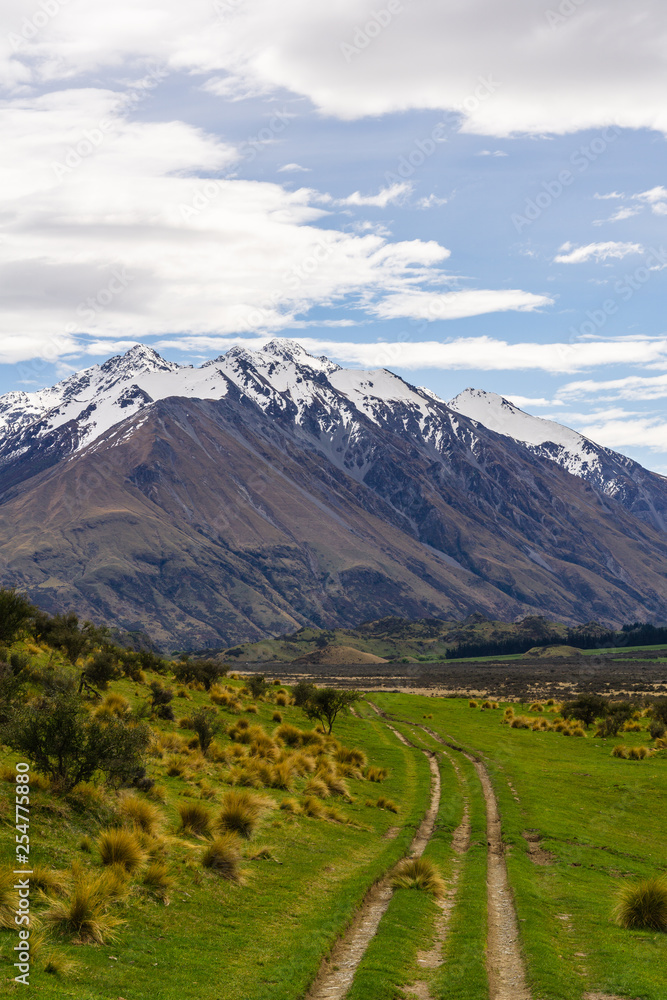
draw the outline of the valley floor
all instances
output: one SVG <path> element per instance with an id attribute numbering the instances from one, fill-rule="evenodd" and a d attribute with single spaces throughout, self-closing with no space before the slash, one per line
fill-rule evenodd
<path id="1" fill-rule="evenodd" d="M 362 750 L 370 766 L 387 771 L 378 783 L 352 769 L 346 780 L 350 795 L 337 797 L 331 817 L 308 813 L 305 775 L 290 789 L 266 788 L 274 806 L 245 848 L 243 879 L 237 883 L 222 880 L 200 865 L 204 840 L 178 831 L 178 808 L 186 801 L 200 800 L 214 812 L 231 774 L 188 750 L 186 725 L 163 724 L 163 746 L 172 750 L 151 764 L 163 787 L 161 846 L 174 881 L 168 897 L 157 898 L 138 882 L 116 912 L 124 921 L 115 940 L 92 946 L 57 940 L 47 945 L 77 965 L 69 974 L 48 974 L 39 953 L 32 972 L 31 989 L 38 996 L 82 1000 L 343 1000 L 616 1000 L 667 1000 L 667 933 L 621 930 L 611 917 L 619 889 L 630 880 L 665 873 L 667 851 L 667 750 L 637 762 L 611 756 L 613 741 L 595 737 L 591 728 L 583 739 L 502 725 L 503 709 L 470 708 L 467 700 L 373 691 L 334 726 L 338 745 Z M 65 871 L 75 862 L 94 869 L 100 862 L 90 847 L 114 806 L 102 796 L 63 800 L 36 788 L 33 805 L 35 862 Z M 432 860 L 446 881 L 443 898 L 390 884 L 397 865 L 409 853 Z M 1 995 L 20 996 L 11 974 L 13 931 L 0 931 Z M 276 696 L 255 702 L 252 724 L 275 730 Z M 0 814 L 5 832 L 13 825 L 13 791 L 6 776 L 0 795 Z M 290 704 L 279 709 L 284 721 L 306 730 L 304 715 Z M 112 686 L 131 701 L 141 693 L 133 681 L 121 681 Z M 182 710 L 211 702 L 204 691 L 190 691 Z M 647 743 L 647 732 L 622 733 L 628 746 Z M 11 854 L 10 838 L 3 835 L 5 861 Z M 222 751 L 233 744 L 221 738 Z M 35 898 L 36 915 L 44 904 Z"/>

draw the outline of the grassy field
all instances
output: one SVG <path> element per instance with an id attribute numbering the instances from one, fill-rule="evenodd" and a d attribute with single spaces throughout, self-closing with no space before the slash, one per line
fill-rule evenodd
<path id="1" fill-rule="evenodd" d="M 44 915 L 49 905 L 33 886 L 32 905 L 45 937 L 32 966 L 30 986 L 39 996 L 83 1000 L 182 1000 L 296 1000 L 305 996 L 323 958 L 347 926 L 369 887 L 404 855 L 429 802 L 429 765 L 420 750 L 403 746 L 365 701 L 336 721 L 333 742 L 316 735 L 297 750 L 274 738 L 280 721 L 312 734 L 312 726 L 276 685 L 254 702 L 239 679 L 224 679 L 228 694 L 242 704 L 216 709 L 224 727 L 209 758 L 202 756 L 193 731 L 177 719 L 212 701 L 200 685 L 183 686 L 173 702 L 177 721 L 152 720 L 156 738 L 148 768 L 158 787 L 131 795 L 156 807 L 156 830 L 143 844 L 148 853 L 108 912 L 122 920 L 115 939 L 99 944 L 76 944 L 75 935 L 48 933 Z M 482 759 L 491 777 L 501 814 L 509 878 L 517 912 L 528 983 L 535 1000 L 579 1000 L 588 989 L 640 1000 L 667 1000 L 667 934 L 621 930 L 611 917 L 618 888 L 635 878 L 663 874 L 667 868 L 667 750 L 637 761 L 611 757 L 614 744 L 651 745 L 645 719 L 638 720 L 642 730 L 604 741 L 589 730 L 584 739 L 502 725 L 503 710 L 470 709 L 467 701 L 375 692 L 371 698 L 415 746 L 440 752 L 443 748 L 421 725 Z M 486 815 L 480 783 L 471 761 L 454 749 L 439 757 L 442 793 L 435 832 L 425 851 L 449 882 L 457 863 L 461 871 L 440 967 L 426 972 L 417 965 L 417 952 L 433 943 L 436 905 L 427 893 L 398 889 L 356 973 L 349 1000 L 393 1000 L 419 978 L 427 982 L 433 1000 L 481 1000 L 488 992 L 485 963 L 486 921 Z M 235 774 L 234 753 L 247 763 L 252 746 L 238 742 L 238 719 L 263 728 L 274 744 L 274 763 L 294 752 L 316 756 L 316 767 L 337 771 L 343 790 L 319 799 L 319 819 L 304 813 L 312 773 L 292 774 L 285 788 L 263 786 L 256 792 L 270 801 L 253 836 L 244 842 L 240 881 L 227 881 L 201 864 L 209 839 L 179 830 L 179 806 L 198 802 L 216 819 Z M 75 865 L 86 875 L 103 871 L 98 841 L 101 830 L 121 824 L 124 793 L 89 784 L 58 796 L 46 785 L 32 788 L 31 861 L 67 878 Z M 14 788 L 11 779 L 17 756 L 5 748 L 0 759 L 1 858 L 7 868 L 13 860 Z M 11 966 L 16 933 L 0 929 L 0 995 L 18 995 Z M 362 751 L 369 766 L 386 769 L 386 778 L 377 783 L 338 763 L 345 747 Z M 122 679 L 109 688 L 133 706 L 147 700 L 150 675 L 140 682 Z M 450 840 L 468 802 L 471 830 L 469 849 L 456 862 Z M 164 865 L 169 884 L 160 891 L 143 883 L 151 860 Z M 397 812 L 376 805 L 383 796 Z"/>

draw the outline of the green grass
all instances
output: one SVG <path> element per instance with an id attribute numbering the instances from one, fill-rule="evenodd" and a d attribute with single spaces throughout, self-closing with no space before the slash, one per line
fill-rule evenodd
<path id="1" fill-rule="evenodd" d="M 205 840 L 177 834 L 181 824 L 177 806 L 202 800 L 217 818 L 227 786 L 221 782 L 227 767 L 192 754 L 168 752 L 163 761 L 151 758 L 149 770 L 166 791 L 159 807 L 164 816 L 162 841 L 170 878 L 169 906 L 143 882 L 145 869 L 133 874 L 128 899 L 114 903 L 111 913 L 125 922 L 117 928 L 117 939 L 108 945 L 76 947 L 64 936 L 55 940 L 53 949 L 63 959 L 75 959 L 79 970 L 66 979 L 44 972 L 41 960 L 35 962 L 30 984 L 35 995 L 61 998 L 64 994 L 83 1000 L 132 995 L 132 1000 L 168 1000 L 195 995 L 203 1000 L 300 998 L 338 935 L 343 932 L 370 885 L 403 855 L 425 810 L 430 778 L 425 760 L 417 761 L 380 722 L 361 723 L 350 716 L 337 721 L 334 734 L 343 745 L 361 748 L 371 764 L 388 769 L 388 776 L 381 786 L 349 776 L 345 780 L 355 801 L 325 800 L 325 807 L 334 806 L 347 823 L 312 819 L 275 809 L 264 814 L 246 852 L 248 856 L 262 847 L 258 861 L 242 860 L 243 884 L 229 882 L 201 865 Z M 100 830 L 114 822 L 118 801 L 113 793 L 79 803 L 75 794 L 65 801 L 37 789 L 33 794 L 31 837 L 35 861 L 67 870 L 75 857 L 90 874 L 102 871 L 97 843 Z M 14 933 L 0 931 L 0 994 L 8 981 Z M 0 820 L 7 829 L 13 813 L 13 785 L 0 781 Z M 146 686 L 124 680 L 111 685 L 134 705 L 147 696 Z M 258 713 L 250 721 L 272 731 L 273 702 L 257 702 Z M 379 789 L 399 806 L 399 814 L 364 805 L 369 795 L 376 799 Z M 285 797 L 300 796 L 306 777 L 302 777 L 291 794 L 274 788 L 257 790 L 279 804 Z M 167 777 L 164 770 L 168 756 L 186 762 L 184 777 Z M 306 730 L 311 725 L 297 708 L 282 708 L 284 719 Z M 192 701 L 181 701 L 187 713 L 210 702 L 205 692 L 191 691 Z M 160 729 L 190 738 L 192 734 L 169 723 L 158 723 Z M 11 862 L 10 837 L 2 837 L 2 859 Z M 396 839 L 383 838 L 391 826 L 402 827 Z M 218 795 L 213 802 L 202 798 L 202 786 Z M 230 723 L 240 717 L 221 710 L 220 717 Z M 93 846 L 90 853 L 79 848 L 86 835 Z M 1 762 L 12 766 L 16 758 L 7 752 Z M 34 895 L 34 913 L 45 910 Z M 223 748 L 231 742 L 223 735 L 218 741 Z M 176 715 L 180 715 L 181 700 L 174 700 Z"/>
<path id="2" fill-rule="evenodd" d="M 557 734 L 515 730 L 500 724 L 502 712 L 470 711 L 467 702 L 429 698 L 430 727 L 483 754 L 496 791 L 502 817 L 509 878 L 515 897 L 529 981 L 534 993 L 545 1000 L 578 1000 L 586 988 L 651 1000 L 667 1000 L 664 970 L 667 963 L 667 934 L 623 930 L 615 925 L 612 914 L 617 892 L 627 878 L 657 876 L 665 872 L 667 753 L 638 763 L 610 757 L 614 740 L 595 739 L 590 729 L 587 739 L 568 739 Z M 426 701 L 415 697 L 383 694 L 372 699 L 393 715 L 421 723 Z M 531 862 L 522 832 L 529 830 L 539 833 L 542 847 L 553 854 L 554 864 L 542 867 Z M 627 745 L 647 742 L 647 733 L 623 733 Z M 508 782 L 512 783 L 521 801 L 516 803 Z M 452 974 L 442 971 L 447 982 Z"/>

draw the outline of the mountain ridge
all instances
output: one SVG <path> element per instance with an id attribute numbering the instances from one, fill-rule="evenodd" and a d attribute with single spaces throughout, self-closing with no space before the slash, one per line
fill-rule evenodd
<path id="1" fill-rule="evenodd" d="M 253 641 L 305 626 L 334 627 L 383 616 L 462 618 L 474 611 L 506 619 L 541 613 L 576 624 L 583 617 L 613 622 L 667 616 L 667 537 L 615 499 L 524 444 L 488 428 L 387 371 L 350 370 L 276 340 L 257 353 L 238 348 L 196 369 L 165 362 L 150 349 L 136 350 L 72 377 L 44 394 L 36 419 L 34 399 L 0 399 L 5 429 L 0 436 L 0 556 L 3 582 L 17 583 L 48 610 L 72 609 L 130 630 L 141 624 L 164 646 L 196 648 Z"/>

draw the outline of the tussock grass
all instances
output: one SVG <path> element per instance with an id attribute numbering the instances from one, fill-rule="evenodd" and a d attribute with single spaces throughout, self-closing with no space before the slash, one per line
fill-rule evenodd
<path id="1" fill-rule="evenodd" d="M 392 800 L 382 796 L 377 799 L 375 804 L 377 808 L 384 809 L 390 811 L 397 814 L 399 810 L 397 804 Z"/>
<path id="2" fill-rule="evenodd" d="M 315 796 L 319 798 L 325 798 L 329 797 L 330 793 L 329 787 L 326 781 L 320 776 L 312 776 L 305 785 L 304 792 L 310 796 Z"/>
<path id="3" fill-rule="evenodd" d="M 303 812 L 306 816 L 319 819 L 324 817 L 325 811 L 323 806 L 319 799 L 309 795 L 304 801 L 302 806 Z"/>
<path id="4" fill-rule="evenodd" d="M 288 698 L 286 694 L 277 694 L 276 699 L 276 704 L 280 707 L 286 707 L 288 704 Z"/>
<path id="5" fill-rule="evenodd" d="M 263 812 L 272 805 L 264 798 L 247 791 L 232 789 L 224 797 L 221 811 L 217 821 L 217 828 L 222 832 L 233 832 L 247 839 L 253 835 L 259 823 Z"/>
<path id="6" fill-rule="evenodd" d="M 180 818 L 180 831 L 197 836 L 205 837 L 209 835 L 211 831 L 212 818 L 210 812 L 202 803 L 194 801 L 181 803 L 177 806 Z"/>
<path id="7" fill-rule="evenodd" d="M 363 750 L 342 746 L 334 752 L 334 758 L 338 763 L 352 765 L 358 768 L 363 768 L 367 766 L 367 757 Z"/>
<path id="8" fill-rule="evenodd" d="M 131 794 L 122 797 L 118 810 L 119 815 L 124 823 L 137 828 L 148 834 L 155 835 L 162 825 L 164 817 L 161 811 L 152 803 Z"/>
<path id="9" fill-rule="evenodd" d="M 82 943 L 94 942 L 103 945 L 116 938 L 116 928 L 124 922 L 108 912 L 109 907 L 118 898 L 117 887 L 114 883 L 114 873 L 105 873 L 95 876 L 77 869 L 75 873 L 74 883 L 70 893 L 64 900 L 50 900 L 51 905 L 44 914 L 44 919 L 59 932 L 73 936 Z"/>
<path id="10" fill-rule="evenodd" d="M 294 748 L 301 746 L 304 741 L 304 735 L 303 731 L 289 723 L 282 723 L 274 732 L 274 738 L 280 739 L 286 745 Z"/>
<path id="11" fill-rule="evenodd" d="M 285 798 L 280 805 L 280 809 L 291 814 L 299 814 L 302 810 L 298 800 L 294 798 Z"/>
<path id="12" fill-rule="evenodd" d="M 478 708 L 478 702 L 472 699 L 468 701 L 469 708 L 474 709 Z"/>
<path id="13" fill-rule="evenodd" d="M 81 839 L 79 843 L 79 849 L 84 852 L 91 853 L 94 845 L 94 843 L 91 837 L 85 834 Z"/>
<path id="14" fill-rule="evenodd" d="M 369 766 L 364 773 L 364 777 L 371 782 L 382 783 L 388 776 L 388 772 L 387 768 L 375 766 Z"/>
<path id="15" fill-rule="evenodd" d="M 166 900 L 169 891 L 173 888 L 174 880 L 169 874 L 167 865 L 163 862 L 157 861 L 153 861 L 146 869 L 143 876 L 142 883 L 147 889 L 162 900 Z"/>
<path id="16" fill-rule="evenodd" d="M 275 711 L 272 715 L 272 721 L 278 723 L 282 723 L 283 719 L 283 717 L 281 713 L 277 711 Z"/>
<path id="17" fill-rule="evenodd" d="M 30 885 L 51 896 L 60 896 L 66 894 L 70 879 L 68 873 L 40 864 L 34 864 L 30 878 Z"/>
<path id="18" fill-rule="evenodd" d="M 43 971 L 48 974 L 57 976 L 58 978 L 65 979 L 73 975 L 79 969 L 79 964 L 63 955 L 51 950 L 46 956 L 43 967 Z"/>
<path id="19" fill-rule="evenodd" d="M 143 865 L 146 859 L 146 854 L 135 832 L 122 828 L 109 828 L 101 832 L 97 844 L 102 863 L 106 865 L 119 865 L 131 874 Z"/>
<path id="20" fill-rule="evenodd" d="M 418 858 L 406 859 L 399 863 L 392 881 L 392 886 L 396 888 L 415 889 L 427 892 L 437 898 L 442 898 L 446 891 L 446 884 L 437 868 L 430 858 L 422 857 Z"/>
<path id="21" fill-rule="evenodd" d="M 0 928 L 16 928 L 14 921 L 18 904 L 18 892 L 13 888 L 15 879 L 12 872 L 7 870 L 0 870 Z"/>
<path id="22" fill-rule="evenodd" d="M 667 932 L 667 879 L 662 877 L 648 879 L 624 886 L 619 893 L 614 911 L 616 922 L 625 929 L 643 929 Z"/>
<path id="23" fill-rule="evenodd" d="M 235 833 L 226 832 L 214 839 L 204 852 L 201 859 L 203 866 L 209 869 L 219 876 L 232 881 L 241 882 L 241 870 L 242 848 L 240 839 Z"/>
<path id="24" fill-rule="evenodd" d="M 271 787 L 277 788 L 288 791 L 292 790 L 294 783 L 294 770 L 290 759 L 288 758 L 272 766 Z"/>

